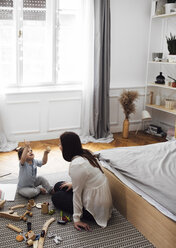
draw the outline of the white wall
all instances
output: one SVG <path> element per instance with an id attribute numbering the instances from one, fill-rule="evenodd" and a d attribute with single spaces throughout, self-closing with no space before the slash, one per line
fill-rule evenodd
<path id="1" fill-rule="evenodd" d="M 140 96 L 136 104 L 137 108 L 136 114 L 131 116 L 131 122 L 130 129 L 135 131 L 141 120 L 140 114 L 143 108 L 144 98 L 144 90 L 146 70 L 148 36 L 150 9 L 150 0 L 111 0 L 112 36 L 111 40 L 112 44 L 111 51 L 111 78 L 110 101 L 110 123 L 112 132 L 121 131 L 124 118 L 123 111 L 117 99 L 124 88 L 129 89 L 134 89 L 139 91 Z M 81 125 L 81 117 L 82 95 L 81 90 L 67 91 L 62 91 L 53 90 L 49 91 L 39 92 L 7 94 L 3 110 L 3 122 L 8 139 L 20 141 L 27 140 L 39 140 L 57 138 L 62 131 L 67 130 L 73 130 L 79 132 Z"/>
<path id="2" fill-rule="evenodd" d="M 148 41 L 149 29 L 151 5 L 151 0 L 111 0 L 111 17 L 112 21 L 111 26 L 112 45 L 111 47 L 112 51 L 111 64 L 111 87 L 117 87 L 121 86 L 124 87 L 140 86 L 144 86 L 146 77 L 147 54 L 148 52 Z"/>

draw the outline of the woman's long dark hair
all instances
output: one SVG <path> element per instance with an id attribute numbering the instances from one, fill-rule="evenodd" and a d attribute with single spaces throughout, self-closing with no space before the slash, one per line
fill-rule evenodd
<path id="1" fill-rule="evenodd" d="M 60 136 L 60 140 L 62 147 L 62 154 L 64 159 L 69 162 L 76 156 L 80 156 L 87 159 L 93 167 L 96 167 L 100 169 L 102 173 L 104 173 L 99 164 L 96 158 L 89 150 L 82 148 L 82 145 L 79 137 L 76 133 L 72 132 L 65 132 Z"/>

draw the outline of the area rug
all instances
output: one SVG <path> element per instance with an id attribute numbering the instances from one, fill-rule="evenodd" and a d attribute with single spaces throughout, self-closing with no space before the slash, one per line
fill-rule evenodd
<path id="1" fill-rule="evenodd" d="M 32 229 L 35 234 L 40 234 L 43 226 L 46 221 L 52 217 L 56 219 L 48 228 L 48 233 L 53 232 L 51 233 L 56 234 L 64 240 L 59 244 L 57 246 L 53 239 L 46 236 L 44 247 L 48 248 L 51 247 L 74 248 L 103 248 L 107 247 L 112 248 L 114 247 L 119 248 L 153 248 L 154 246 L 135 228 L 115 209 L 113 211 L 112 217 L 109 222 L 107 227 L 103 229 L 94 223 L 89 223 L 92 231 L 77 231 L 74 227 L 72 222 L 68 222 L 67 224 L 63 225 L 58 224 L 57 221 L 60 215 L 60 211 L 58 210 L 51 216 L 47 214 L 42 214 L 40 209 L 33 207 L 32 209 L 33 217 L 28 217 L 28 221 L 32 223 Z M 10 223 L 19 227 L 24 231 L 22 232 L 27 232 L 27 226 L 26 222 L 22 221 L 15 221 L 0 217 L 0 223 L 1 221 L 0 230 L 0 247 L 5 248 L 23 248 L 28 247 L 25 241 L 19 242 L 16 241 L 17 233 L 6 226 L 9 222 Z M 19 204 L 27 204 L 27 200 L 17 194 L 14 202 L 6 202 L 2 211 L 5 211 L 9 209 L 9 207 Z M 51 195 L 40 195 L 34 199 L 36 203 L 49 202 L 49 209 L 53 209 L 54 207 L 51 201 Z M 68 180 L 67 174 L 61 174 L 57 179 L 60 180 Z M 48 176 L 50 182 L 56 182 L 56 174 Z M 15 211 L 21 216 L 26 210 L 25 208 L 20 208 Z"/>

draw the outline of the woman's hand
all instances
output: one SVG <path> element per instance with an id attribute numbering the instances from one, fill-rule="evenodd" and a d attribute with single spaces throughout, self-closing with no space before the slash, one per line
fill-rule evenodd
<path id="1" fill-rule="evenodd" d="M 65 187 L 68 189 L 65 191 L 68 191 L 72 189 L 72 183 L 70 182 L 66 182 L 62 183 L 62 185 L 60 186 L 60 190 L 61 189 Z"/>
<path id="2" fill-rule="evenodd" d="M 86 231 L 90 231 L 91 230 L 88 224 L 80 221 L 78 222 L 74 222 L 74 227 L 79 231 L 81 231 L 81 228 L 85 229 Z"/>

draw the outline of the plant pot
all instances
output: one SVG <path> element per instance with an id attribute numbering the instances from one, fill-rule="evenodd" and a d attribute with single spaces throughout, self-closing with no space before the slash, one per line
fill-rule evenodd
<path id="1" fill-rule="evenodd" d="M 176 55 L 176 39 L 172 40 L 167 41 L 168 49 L 170 55 Z"/>
<path id="2" fill-rule="evenodd" d="M 124 138 L 128 138 L 129 132 L 129 120 L 127 119 L 125 119 L 123 123 L 123 130 L 122 137 Z"/>

